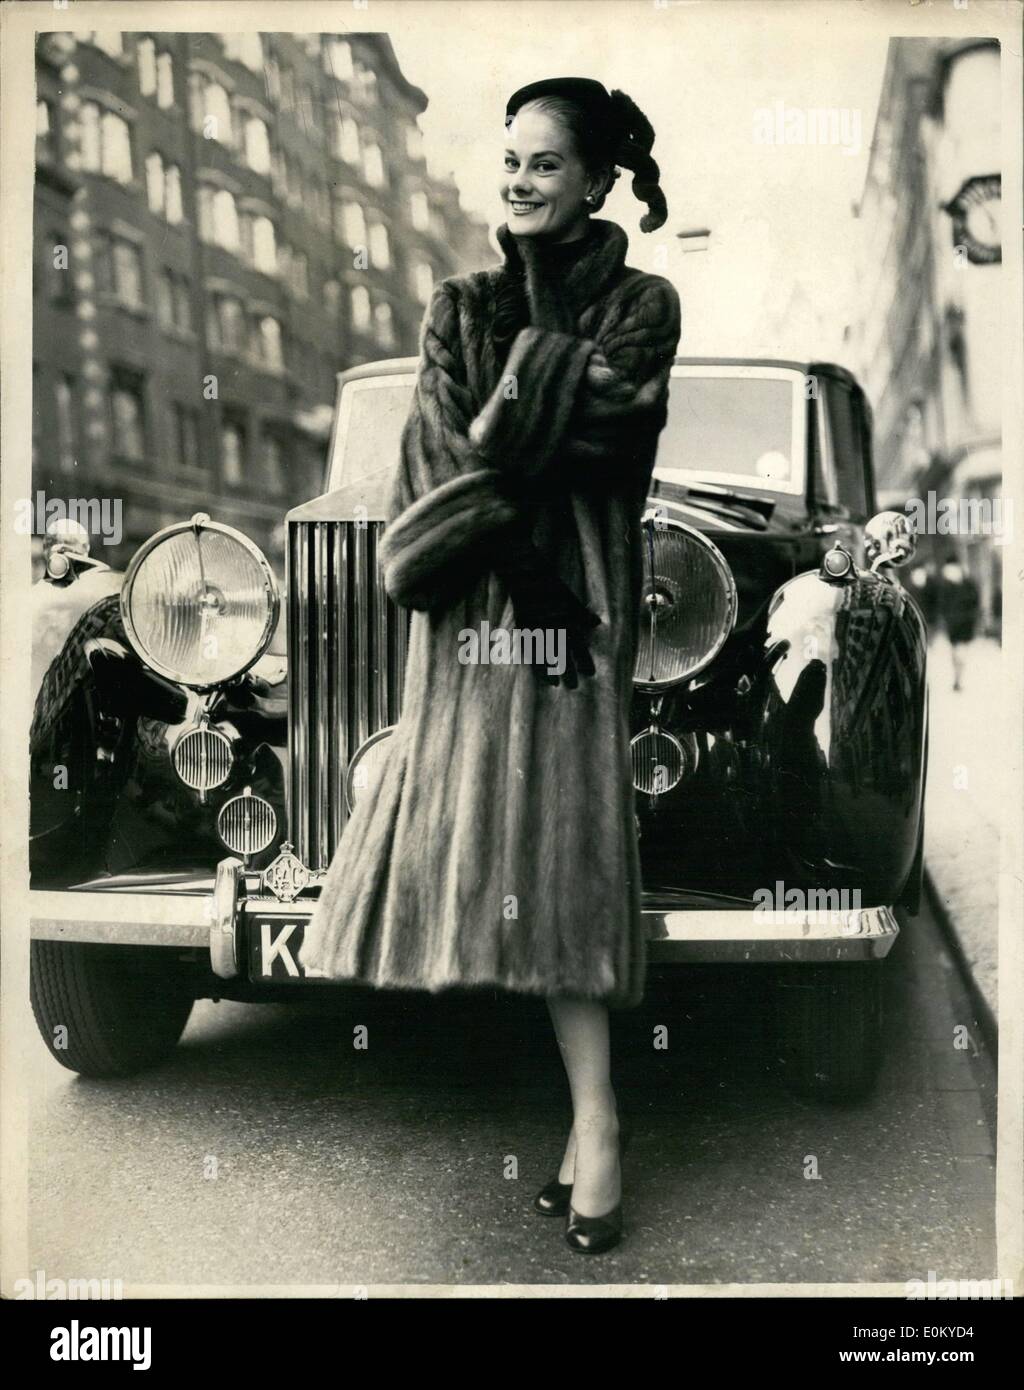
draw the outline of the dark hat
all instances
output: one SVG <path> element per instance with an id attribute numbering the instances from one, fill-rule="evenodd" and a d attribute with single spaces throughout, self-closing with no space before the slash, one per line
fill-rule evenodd
<path id="1" fill-rule="evenodd" d="M 580 112 L 587 142 L 592 152 L 600 152 L 612 166 L 621 166 L 633 171 L 632 190 L 635 196 L 648 205 L 648 211 L 641 220 L 641 231 L 652 231 L 664 224 L 667 216 L 667 207 L 659 184 L 660 172 L 651 152 L 655 137 L 653 128 L 645 115 L 626 94 L 618 90 L 609 91 L 597 80 L 578 77 L 562 77 L 538 81 L 519 88 L 507 101 L 505 122 L 507 126 L 522 106 L 531 101 L 548 97 L 561 98 L 572 102 Z"/>
<path id="2" fill-rule="evenodd" d="M 613 141 L 616 133 L 613 128 L 613 106 L 610 94 L 604 86 L 596 80 L 577 77 L 562 77 L 542 80 L 526 85 L 515 92 L 509 99 L 506 106 L 506 123 L 528 102 L 545 97 L 561 97 L 572 101 L 580 107 L 592 128 L 592 134 L 603 142 Z"/>

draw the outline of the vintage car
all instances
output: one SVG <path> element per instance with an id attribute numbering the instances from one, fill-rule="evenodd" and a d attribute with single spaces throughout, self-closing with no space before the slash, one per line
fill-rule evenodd
<path id="1" fill-rule="evenodd" d="M 883 962 L 898 934 L 897 913 L 916 913 L 921 888 L 926 731 L 926 631 L 920 611 L 894 574 L 915 545 L 903 515 L 874 512 L 870 409 L 849 373 L 826 363 L 679 358 L 672 371 L 669 415 L 650 492 L 632 716 L 635 798 L 651 965 L 743 964 L 764 972 L 773 1058 L 791 1087 L 831 1099 L 863 1094 L 879 1063 Z M 402 701 L 409 615 L 387 597 L 378 560 L 383 496 L 414 386 L 415 360 L 382 361 L 341 374 L 323 495 L 288 514 L 284 646 L 277 581 L 263 554 L 239 531 L 199 514 L 158 532 L 137 551 L 122 579 L 54 543 L 42 587 L 61 589 L 66 638 L 46 655 L 31 731 L 32 1005 L 43 1037 L 60 1063 L 87 1076 L 121 1075 L 158 1062 L 177 1042 L 196 997 L 258 1001 L 340 986 L 303 976 L 298 949 L 326 867 L 356 799 L 371 795 Z"/>

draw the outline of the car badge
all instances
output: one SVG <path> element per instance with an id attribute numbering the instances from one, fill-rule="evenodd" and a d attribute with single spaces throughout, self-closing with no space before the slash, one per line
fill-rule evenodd
<path id="1" fill-rule="evenodd" d="M 291 842 L 284 842 L 278 855 L 264 870 L 261 879 L 261 885 L 264 891 L 269 891 L 281 902 L 292 902 L 310 885 L 322 881 L 322 872 L 309 870 L 294 853 Z"/>

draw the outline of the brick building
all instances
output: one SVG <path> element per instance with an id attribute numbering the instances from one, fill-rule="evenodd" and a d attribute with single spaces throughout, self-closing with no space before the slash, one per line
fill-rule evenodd
<path id="1" fill-rule="evenodd" d="M 361 362 L 415 351 L 423 309 L 435 280 L 494 262 L 485 227 L 462 210 L 455 187 L 428 174 L 417 119 L 428 97 L 405 79 L 386 35 L 106 33 L 39 35 L 37 71 L 33 377 L 33 485 L 50 497 L 120 498 L 124 541 L 96 552 L 120 565 L 152 530 L 202 509 L 245 530 L 280 568 L 280 520 L 288 507 L 320 490 L 337 371 Z"/>
<path id="2" fill-rule="evenodd" d="M 908 498 L 942 497 L 986 508 L 1002 491 L 1001 403 L 1005 380 L 1001 307 L 1006 289 L 1000 260 L 1000 53 L 995 39 L 964 42 L 935 38 L 899 38 L 890 43 L 863 194 L 857 211 L 860 234 L 857 267 L 860 312 L 847 335 L 850 363 L 866 387 L 875 411 L 875 456 L 881 502 L 902 508 Z M 997 630 L 1001 605 L 1001 548 L 994 535 L 977 528 L 954 536 L 924 535 L 918 540 L 921 558 L 935 561 L 954 550 L 980 585 L 984 625 Z"/>

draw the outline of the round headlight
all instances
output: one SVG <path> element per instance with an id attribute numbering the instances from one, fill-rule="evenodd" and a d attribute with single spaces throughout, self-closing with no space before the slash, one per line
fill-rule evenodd
<path id="1" fill-rule="evenodd" d="M 188 521 L 163 529 L 143 545 L 130 562 L 121 591 L 121 611 L 127 635 L 140 658 L 155 671 L 188 687 L 203 688 L 219 685 L 244 671 L 263 654 L 274 632 L 279 610 L 279 597 L 273 572 L 260 550 L 241 533 L 199 514 Z"/>
<path id="2" fill-rule="evenodd" d="M 356 803 L 362 796 L 373 793 L 378 785 L 385 761 L 390 748 L 388 740 L 395 730 L 393 725 L 379 731 L 364 742 L 353 757 L 348 767 L 345 784 L 345 790 L 349 811 L 353 811 Z"/>
<path id="3" fill-rule="evenodd" d="M 736 588 L 730 569 L 718 548 L 700 532 L 675 521 L 647 516 L 643 523 L 643 573 L 634 682 L 642 691 L 655 692 L 693 676 L 711 662 L 718 653 L 735 625 L 737 606 Z"/>
<path id="4" fill-rule="evenodd" d="M 277 832 L 277 816 L 271 804 L 260 796 L 252 794 L 251 788 L 246 788 L 244 792 L 225 803 L 218 814 L 217 829 L 224 844 L 235 853 L 248 857 L 260 852 L 271 844 Z"/>

